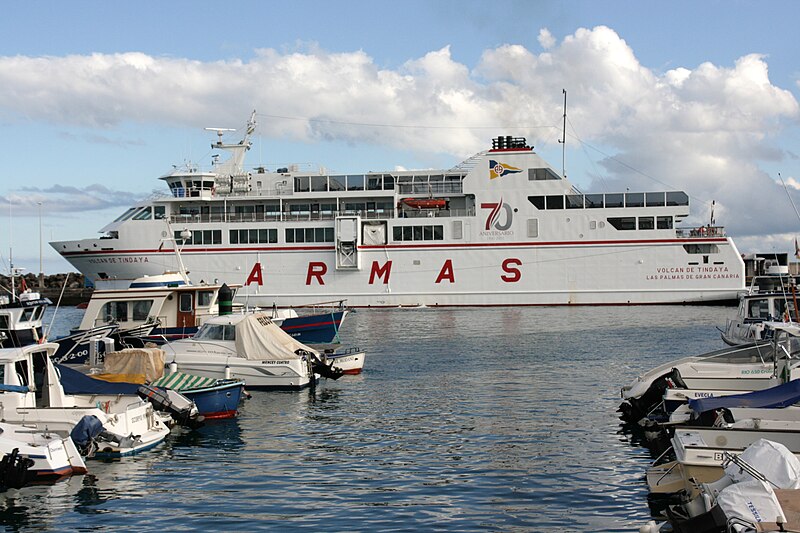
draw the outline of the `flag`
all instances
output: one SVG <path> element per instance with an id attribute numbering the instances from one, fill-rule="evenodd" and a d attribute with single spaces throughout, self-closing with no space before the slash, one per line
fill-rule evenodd
<path id="1" fill-rule="evenodd" d="M 27 289 L 26 283 L 24 278 L 21 277 L 21 292 L 25 292 Z"/>
<path id="2" fill-rule="evenodd" d="M 795 254 L 796 258 L 800 259 L 800 248 L 798 245 L 798 241 L 796 237 L 795 238 Z"/>

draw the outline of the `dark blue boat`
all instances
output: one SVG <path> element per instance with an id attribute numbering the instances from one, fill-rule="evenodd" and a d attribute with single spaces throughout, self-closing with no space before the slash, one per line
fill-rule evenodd
<path id="1" fill-rule="evenodd" d="M 174 372 L 153 382 L 152 386 L 176 390 L 194 402 L 200 414 L 206 419 L 214 419 L 233 418 L 238 414 L 238 407 L 244 393 L 244 381 L 236 379 L 216 379 Z"/>

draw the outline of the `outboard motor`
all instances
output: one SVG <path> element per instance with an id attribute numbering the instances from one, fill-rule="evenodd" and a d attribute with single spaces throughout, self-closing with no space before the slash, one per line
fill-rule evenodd
<path id="1" fill-rule="evenodd" d="M 187 427 L 191 429 L 196 429 L 203 425 L 204 417 L 200 415 L 194 402 L 177 392 L 172 390 L 158 388 L 147 385 L 141 385 L 137 392 L 139 396 L 148 401 L 153 405 L 156 410 L 168 413 L 176 423 L 183 427 Z"/>
<path id="2" fill-rule="evenodd" d="M 324 377 L 335 380 L 339 378 L 343 375 L 343 370 L 333 366 L 333 363 L 319 358 L 315 353 L 300 349 L 295 352 L 296 354 L 305 356 L 311 364 L 312 372 L 321 376 Z"/>
<path id="3" fill-rule="evenodd" d="M 621 413 L 620 417 L 627 422 L 636 422 L 650 413 L 662 401 L 664 394 L 667 389 L 686 389 L 687 387 L 684 381 L 683 381 L 677 368 L 673 368 L 670 372 L 664 374 L 653 381 L 647 391 L 638 398 L 631 398 L 623 402 L 617 411 Z"/>
<path id="4" fill-rule="evenodd" d="M 28 469 L 34 465 L 34 460 L 19 454 L 19 449 L 15 448 L 9 453 L 4 455 L 0 462 L 0 488 L 4 489 L 11 488 L 19 489 L 24 486 L 28 479 Z"/>
<path id="5" fill-rule="evenodd" d="M 223 283 L 218 292 L 218 307 L 220 316 L 232 314 L 233 304 L 233 291 L 226 285 L 228 284 Z"/>
<path id="6" fill-rule="evenodd" d="M 91 455 L 92 447 L 95 438 L 99 436 L 104 430 L 102 421 L 93 415 L 84 415 L 81 419 L 72 429 L 70 436 L 82 455 L 87 456 Z"/>

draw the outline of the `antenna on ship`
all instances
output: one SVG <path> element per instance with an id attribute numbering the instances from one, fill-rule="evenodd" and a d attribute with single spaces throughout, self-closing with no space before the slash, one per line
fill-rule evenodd
<path id="1" fill-rule="evenodd" d="M 208 131 L 214 131 L 217 133 L 218 139 L 216 143 L 212 143 L 212 148 L 216 148 L 224 146 L 222 139 L 225 132 L 235 132 L 237 129 L 225 128 L 220 128 L 206 127 L 205 130 Z"/>
<path id="2" fill-rule="evenodd" d="M 565 170 L 565 152 L 566 140 L 565 136 L 566 126 L 566 119 L 567 93 L 566 89 L 562 89 L 563 94 L 564 98 L 563 111 L 562 137 L 562 138 L 557 141 L 562 145 L 562 177 L 566 179 Z"/>

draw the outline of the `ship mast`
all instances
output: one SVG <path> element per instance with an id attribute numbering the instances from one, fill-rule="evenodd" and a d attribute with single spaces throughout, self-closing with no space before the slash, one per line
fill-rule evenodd
<path id="1" fill-rule="evenodd" d="M 562 138 L 557 141 L 562 145 L 562 177 L 566 179 L 565 170 L 565 152 L 566 140 L 565 136 L 566 128 L 566 121 L 567 93 L 566 89 L 562 89 L 563 94 L 564 98 L 563 109 L 562 137 Z"/>

